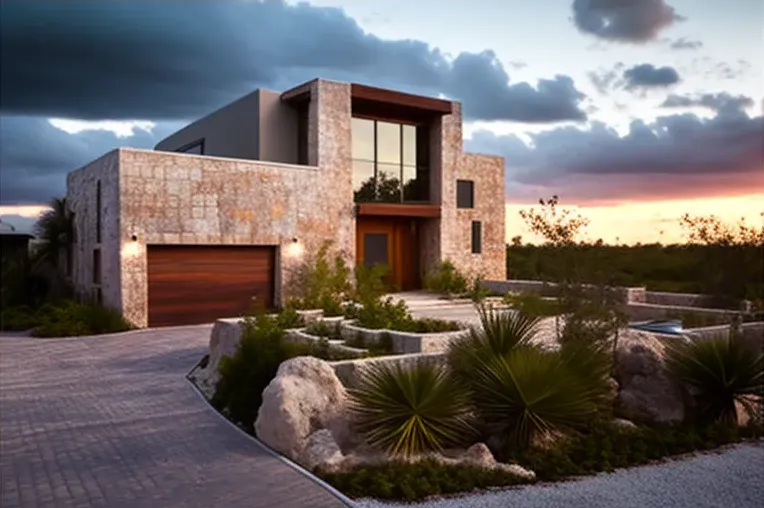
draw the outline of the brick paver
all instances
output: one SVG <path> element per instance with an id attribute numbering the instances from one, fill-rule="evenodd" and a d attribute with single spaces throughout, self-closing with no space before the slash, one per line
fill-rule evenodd
<path id="1" fill-rule="evenodd" d="M 38 339 L 0 336 L 0 504 L 1 508 L 70 507 L 256 507 L 317 508 L 346 506 L 329 492 L 274 457 L 221 419 L 197 394 L 184 377 L 206 350 L 210 326 L 132 332 L 120 335 L 66 339 Z"/>

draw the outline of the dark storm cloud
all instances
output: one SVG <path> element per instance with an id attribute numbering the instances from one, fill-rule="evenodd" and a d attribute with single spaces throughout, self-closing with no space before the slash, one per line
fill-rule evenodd
<path id="1" fill-rule="evenodd" d="M 678 83 L 680 79 L 679 73 L 672 67 L 667 66 L 657 67 L 651 64 L 641 64 L 625 70 L 623 73 L 624 86 L 628 89 L 662 87 L 666 87 Z"/>
<path id="2" fill-rule="evenodd" d="M 740 111 L 754 106 L 755 102 L 752 98 L 740 95 L 734 96 L 725 92 L 720 93 L 696 95 L 693 96 L 670 94 L 660 106 L 664 108 L 681 108 L 700 107 L 719 112 L 724 111 Z"/>
<path id="3" fill-rule="evenodd" d="M 75 134 L 69 134 L 53 126 L 46 119 L 38 117 L 0 116 L 0 204 L 46 203 L 53 197 L 65 195 L 67 173 L 84 165 L 118 146 L 150 149 L 162 138 L 179 128 L 179 124 L 160 125 L 148 132 L 137 128 L 132 136 L 121 138 L 108 131 L 85 131 Z"/>
<path id="4" fill-rule="evenodd" d="M 764 192 L 764 117 L 751 118 L 739 109 L 729 108 L 722 110 L 712 119 L 702 119 L 689 113 L 658 118 L 653 124 L 635 120 L 624 137 L 602 123 L 594 123 L 589 131 L 571 127 L 559 128 L 533 135 L 529 146 L 514 135 L 499 136 L 487 131 L 478 132 L 466 143 L 469 149 L 503 155 L 506 159 L 508 179 L 507 187 L 509 196 L 523 198 L 522 189 L 529 189 L 539 197 L 538 189 L 551 190 L 574 200 L 647 198 L 696 195 L 719 195 L 749 192 Z"/>
<path id="5" fill-rule="evenodd" d="M 0 83 L 2 113 L 90 119 L 191 119 L 204 114 L 258 87 L 282 89 L 318 76 L 333 79 L 354 80 L 380 86 L 394 86 L 421 93 L 443 93 L 463 101 L 465 116 L 472 119 L 547 122 L 583 119 L 580 96 L 569 77 L 560 76 L 531 85 L 526 83 L 510 84 L 507 73 L 491 52 L 459 54 L 454 62 L 424 42 L 412 40 L 388 41 L 366 33 L 340 9 L 316 7 L 306 4 L 288 5 L 281 1 L 245 2 L 116 1 L 104 2 L 3 2 L 2 45 L 3 70 Z"/>
<path id="6" fill-rule="evenodd" d="M 657 38 L 660 32 L 674 23 L 684 19 L 676 13 L 675 9 L 667 4 L 664 0 L 574 0 L 572 6 L 574 23 L 580 31 L 606 40 L 629 43 L 643 43 Z"/>

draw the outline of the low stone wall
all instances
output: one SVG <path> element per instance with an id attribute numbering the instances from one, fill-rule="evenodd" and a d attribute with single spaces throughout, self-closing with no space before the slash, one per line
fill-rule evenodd
<path id="1" fill-rule="evenodd" d="M 711 307 L 712 298 L 706 295 L 683 293 L 648 291 L 646 293 L 646 303 L 652 304 L 673 306 L 694 307 Z"/>
<path id="2" fill-rule="evenodd" d="M 384 364 L 399 365 L 405 368 L 409 368 L 421 364 L 441 364 L 445 362 L 445 353 L 416 353 L 414 354 L 396 355 L 329 362 L 339 379 L 346 388 L 353 388 L 357 386 L 361 373 L 370 366 Z"/>
<path id="3" fill-rule="evenodd" d="M 630 303 L 621 306 L 621 310 L 627 314 L 630 320 L 635 321 L 677 319 L 684 314 L 693 314 L 726 321 L 740 312 L 726 310 L 685 306 L 668 305 L 664 305 L 645 303 Z"/>
<path id="4" fill-rule="evenodd" d="M 742 323 L 741 328 L 743 341 L 750 345 L 760 353 L 764 352 L 764 322 L 756 322 Z M 717 337 L 729 337 L 730 329 L 729 325 L 698 328 L 688 331 L 685 335 L 692 340 L 702 340 Z"/>
<path id="5" fill-rule="evenodd" d="M 389 336 L 392 341 L 393 353 L 398 354 L 433 353 L 445 351 L 451 341 L 464 335 L 467 331 L 466 329 L 452 332 L 428 333 L 422 334 L 383 329 L 368 329 L 357 326 L 350 322 L 341 324 L 340 328 L 342 337 L 346 340 L 353 340 L 361 337 L 365 343 L 379 343 L 385 336 Z"/>
<path id="6" fill-rule="evenodd" d="M 552 297 L 557 296 L 558 291 L 557 288 L 558 284 L 552 282 L 521 280 L 508 280 L 504 281 L 485 281 L 485 286 L 490 292 L 498 294 L 505 294 L 509 292 L 537 294 L 541 296 Z M 621 303 L 640 303 L 646 301 L 646 289 L 643 287 L 612 287 L 611 290 L 613 291 L 617 301 Z M 584 285 L 590 292 L 599 291 L 598 287 L 591 285 Z"/>

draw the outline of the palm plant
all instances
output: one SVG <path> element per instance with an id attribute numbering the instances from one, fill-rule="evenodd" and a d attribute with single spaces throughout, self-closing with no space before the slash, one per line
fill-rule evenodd
<path id="1" fill-rule="evenodd" d="M 697 404 L 699 415 L 703 420 L 733 424 L 738 423 L 736 401 L 751 413 L 755 410 L 748 396 L 764 397 L 764 355 L 754 347 L 745 343 L 740 335 L 730 333 L 729 337 L 719 336 L 671 346 L 668 350 L 666 363 L 671 372 L 688 387 Z"/>
<path id="2" fill-rule="evenodd" d="M 463 338 L 452 341 L 448 346 L 447 355 L 450 366 L 456 374 L 462 377 L 463 381 L 469 381 L 472 372 L 478 365 L 495 357 L 502 357 L 515 348 L 531 344 L 538 331 L 539 317 L 531 317 L 516 311 L 503 311 L 487 308 L 482 305 L 477 306 L 481 326 L 471 328 L 469 334 Z"/>
<path id="3" fill-rule="evenodd" d="M 349 390 L 350 407 L 358 427 L 368 444 L 386 450 L 388 454 L 408 457 L 428 452 L 441 450 L 446 447 L 462 443 L 473 434 L 468 396 L 462 385 L 442 367 L 420 364 L 408 369 L 398 365 L 379 364 L 369 366 L 357 388 Z"/>
<path id="4" fill-rule="evenodd" d="M 73 240 L 73 222 L 71 214 L 68 208 L 67 197 L 62 198 L 54 198 L 50 203 L 50 210 L 46 211 L 40 218 L 35 226 L 35 232 L 38 237 L 43 243 L 36 257 L 36 265 L 45 262 L 50 262 L 54 267 L 59 267 L 59 257 L 62 249 L 67 249 Z"/>
<path id="5" fill-rule="evenodd" d="M 527 345 L 514 348 L 503 356 L 497 356 L 477 366 L 472 373 L 472 396 L 479 416 L 488 425 L 490 434 L 502 437 L 505 447 L 524 449 L 539 439 L 551 436 L 558 432 L 583 428 L 598 414 L 598 389 L 589 379 L 570 367 L 560 352 L 544 351 L 537 347 Z"/>

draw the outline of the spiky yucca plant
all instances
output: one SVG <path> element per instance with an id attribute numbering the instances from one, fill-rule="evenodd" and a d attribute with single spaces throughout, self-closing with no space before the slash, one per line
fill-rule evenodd
<path id="1" fill-rule="evenodd" d="M 745 343 L 741 336 L 732 333 L 729 337 L 721 336 L 698 340 L 688 343 L 679 343 L 668 348 L 666 364 L 680 381 L 688 387 L 698 405 L 699 416 L 707 421 L 737 424 L 736 401 L 750 411 L 754 410 L 746 396 L 764 396 L 764 356 L 752 346 Z"/>
<path id="2" fill-rule="evenodd" d="M 461 384 L 442 367 L 422 364 L 407 369 L 397 365 L 380 364 L 369 366 L 356 389 L 349 390 L 351 410 L 355 417 L 359 429 L 365 437 L 368 444 L 383 449 L 393 456 L 409 457 L 463 443 L 474 433 L 470 420 L 469 399 Z"/>
<path id="3" fill-rule="evenodd" d="M 598 386 L 588 378 L 581 375 L 567 364 L 561 353 L 545 351 L 533 346 L 519 346 L 502 356 L 497 356 L 474 368 L 471 386 L 473 399 L 482 420 L 488 423 L 492 434 L 502 436 L 506 446 L 513 448 L 527 448 L 538 438 L 546 437 L 560 431 L 583 428 L 597 415 L 599 398 Z"/>
<path id="4" fill-rule="evenodd" d="M 539 318 L 527 316 L 517 311 L 498 310 L 477 306 L 481 326 L 471 328 L 469 334 L 462 338 L 453 341 L 448 345 L 447 354 L 449 364 L 453 371 L 465 381 L 469 381 L 472 376 L 471 372 L 479 365 L 488 361 L 495 357 L 505 355 L 515 348 L 530 344 L 538 332 Z"/>

